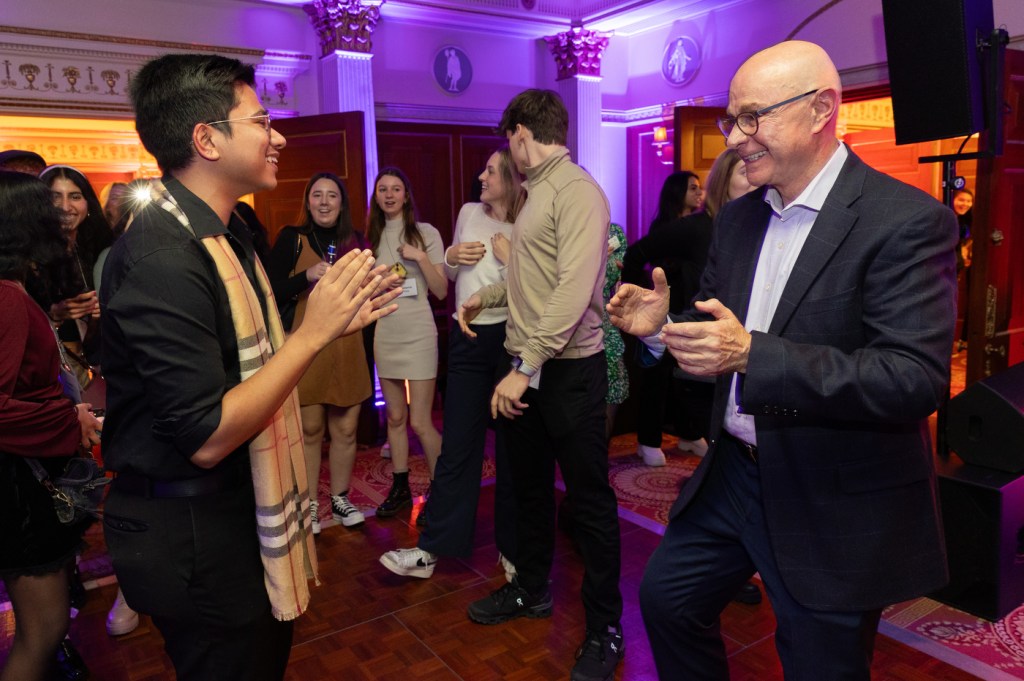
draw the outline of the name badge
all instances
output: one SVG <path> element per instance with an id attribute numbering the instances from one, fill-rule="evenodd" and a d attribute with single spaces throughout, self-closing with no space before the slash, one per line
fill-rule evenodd
<path id="1" fill-rule="evenodd" d="M 410 297 L 416 297 L 418 293 L 417 280 L 411 277 L 404 280 L 402 284 L 402 292 L 399 296 L 399 298 Z"/>

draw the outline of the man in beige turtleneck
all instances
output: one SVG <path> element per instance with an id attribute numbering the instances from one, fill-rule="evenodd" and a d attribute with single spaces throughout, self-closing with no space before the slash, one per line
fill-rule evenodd
<path id="1" fill-rule="evenodd" d="M 606 196 L 590 175 L 571 161 L 565 142 L 569 116 L 558 94 L 544 90 L 528 90 L 514 97 L 505 111 L 499 128 L 506 134 L 515 164 L 525 175 L 528 198 L 515 224 L 506 281 L 485 288 L 463 303 L 459 321 L 466 325 L 482 308 L 508 305 L 506 349 L 510 356 L 511 370 L 496 386 L 490 406 L 505 434 L 517 503 L 517 577 L 491 595 L 470 605 L 467 613 L 476 623 L 493 624 L 522 616 L 550 617 L 553 601 L 547 586 L 554 550 L 554 468 L 556 460 L 574 504 L 575 536 L 585 563 L 582 597 L 586 616 L 586 632 L 570 677 L 575 681 L 610 680 L 624 652 L 621 627 L 620 548 L 616 498 L 608 482 L 607 452 L 604 431 L 607 378 L 601 325 L 602 297 L 610 215 Z"/>

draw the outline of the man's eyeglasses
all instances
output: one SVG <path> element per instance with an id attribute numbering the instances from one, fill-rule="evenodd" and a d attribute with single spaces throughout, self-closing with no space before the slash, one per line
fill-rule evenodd
<path id="1" fill-rule="evenodd" d="M 804 98 L 817 92 L 820 88 L 816 88 L 807 92 L 752 112 L 743 112 L 734 117 L 727 116 L 718 118 L 716 122 L 719 129 L 727 139 L 730 135 L 733 129 L 738 126 L 741 132 L 748 136 L 754 136 L 758 130 L 760 117 L 776 109 Z"/>
<path id="2" fill-rule="evenodd" d="M 208 125 L 215 125 L 219 124 L 252 120 L 259 121 L 269 135 L 271 128 L 272 119 L 269 113 L 265 113 L 251 116 L 232 119 L 226 119 L 205 123 Z"/>

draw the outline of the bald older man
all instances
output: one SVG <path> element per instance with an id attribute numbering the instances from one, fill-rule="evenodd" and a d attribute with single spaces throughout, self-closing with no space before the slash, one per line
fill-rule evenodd
<path id="1" fill-rule="evenodd" d="M 927 419 L 948 392 L 948 367 L 954 327 L 956 222 L 952 213 L 931 197 L 867 167 L 835 135 L 841 89 L 838 73 L 827 54 L 817 45 L 792 40 L 759 52 L 742 65 L 731 82 L 727 115 L 718 122 L 729 146 L 740 153 L 755 191 L 721 208 L 696 308 L 665 325 L 668 298 L 663 276 L 656 271 L 654 292 L 625 285 L 609 305 L 612 321 L 638 336 L 658 335 L 684 371 L 717 378 L 710 450 L 672 508 L 665 536 L 649 562 L 641 589 L 641 607 L 661 680 L 726 679 L 728 667 L 718 616 L 747 578 L 759 571 L 777 619 L 776 644 L 787 679 L 868 679 L 877 625 L 883 606 L 936 590 L 948 579 Z"/>

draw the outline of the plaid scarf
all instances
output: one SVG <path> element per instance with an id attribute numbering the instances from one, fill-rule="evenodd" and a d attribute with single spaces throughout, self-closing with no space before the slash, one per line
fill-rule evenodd
<path id="1" fill-rule="evenodd" d="M 249 445 L 252 474 L 255 493 L 257 529 L 265 578 L 265 584 L 274 616 L 281 621 L 294 620 L 307 608 L 310 598 L 308 580 L 311 576 L 318 584 L 316 555 L 310 525 L 310 508 L 298 398 L 294 389 L 266 426 Z M 213 260 L 227 292 L 237 342 L 242 382 L 254 375 L 284 343 L 284 332 L 266 273 L 258 259 L 254 260 L 255 275 L 266 302 L 270 332 L 268 336 L 258 298 L 233 249 L 224 234 L 202 238 L 200 242 Z M 187 217 L 161 182 L 155 179 L 151 184 L 151 197 L 154 204 L 173 215 L 195 239 L 196 235 Z"/>

